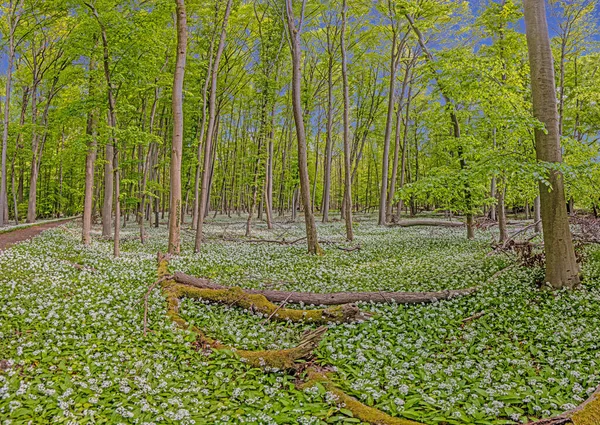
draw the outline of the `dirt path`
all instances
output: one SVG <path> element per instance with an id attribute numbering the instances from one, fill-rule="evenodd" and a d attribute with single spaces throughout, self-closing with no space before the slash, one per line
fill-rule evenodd
<path id="1" fill-rule="evenodd" d="M 73 218 L 69 218 L 67 219 L 58 221 L 54 221 L 20 229 L 15 230 L 0 234 L 0 251 L 4 251 L 14 245 L 23 241 L 28 240 L 51 228 L 59 226 L 75 219 Z"/>

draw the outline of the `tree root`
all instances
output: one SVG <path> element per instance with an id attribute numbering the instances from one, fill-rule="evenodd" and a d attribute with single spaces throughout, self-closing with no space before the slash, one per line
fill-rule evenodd
<path id="1" fill-rule="evenodd" d="M 248 289 L 243 291 L 249 295 L 261 295 L 267 300 L 273 302 L 280 302 L 301 303 L 309 305 L 336 305 L 353 304 L 359 302 L 412 304 L 421 303 L 430 303 L 454 298 L 460 296 L 468 295 L 476 291 L 477 286 L 463 289 L 428 292 L 350 292 L 320 293 L 285 291 L 267 290 L 256 290 Z M 218 284 L 206 279 L 198 278 L 179 272 L 175 272 L 174 280 L 183 285 L 192 286 L 200 289 L 227 290 L 237 289 Z"/>

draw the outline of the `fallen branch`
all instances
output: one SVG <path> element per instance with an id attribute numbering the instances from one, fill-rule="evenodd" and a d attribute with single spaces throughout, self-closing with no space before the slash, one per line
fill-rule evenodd
<path id="1" fill-rule="evenodd" d="M 352 252 L 361 250 L 361 245 L 356 245 L 358 246 L 350 247 L 346 248 L 346 247 L 337 246 L 337 248 L 343 251 L 348 252 Z"/>
<path id="2" fill-rule="evenodd" d="M 428 226 L 451 227 L 463 227 L 465 223 L 459 222 L 448 221 L 442 220 L 402 220 L 395 223 L 391 223 L 386 226 L 393 227 L 400 227 L 423 226 Z"/>
<path id="3" fill-rule="evenodd" d="M 306 310 L 283 308 L 274 304 L 262 294 L 243 290 L 237 287 L 225 287 L 217 289 L 186 284 L 176 283 L 168 289 L 173 294 L 179 299 L 183 298 L 198 299 L 235 306 L 256 312 L 280 321 L 306 322 L 318 324 L 345 323 L 367 320 L 368 315 L 361 312 L 359 308 L 353 303 L 338 303 L 330 308 Z M 277 301 L 291 300 L 293 293 L 287 293 L 285 297 Z"/>
<path id="4" fill-rule="evenodd" d="M 463 319 L 460 321 L 464 324 L 466 324 L 474 320 L 476 320 L 484 316 L 487 313 L 484 311 L 478 313 Z"/>
<path id="5" fill-rule="evenodd" d="M 180 291 L 183 286 L 173 281 L 172 276 L 168 274 L 168 260 L 159 254 L 158 280 L 152 284 L 147 293 L 146 298 L 152 289 L 160 284 L 167 301 L 167 315 L 179 328 L 189 330 L 195 333 L 197 337 L 197 344 L 204 348 L 233 351 L 239 356 L 241 360 L 253 366 L 269 370 L 289 370 L 296 369 L 299 365 L 298 361 L 310 357 L 327 330 L 327 326 L 322 326 L 316 329 L 304 333 L 301 340 L 297 346 L 289 349 L 273 350 L 240 350 L 223 344 L 209 337 L 198 327 L 187 323 L 179 313 L 182 295 Z M 147 314 L 145 314 L 145 324 L 147 319 Z"/>
<path id="6" fill-rule="evenodd" d="M 477 286 L 463 289 L 428 292 L 345 292 L 323 293 L 247 289 L 243 291 L 249 294 L 263 296 L 270 302 L 281 302 L 285 300 L 291 303 L 301 303 L 309 305 L 334 305 L 353 304 L 359 302 L 386 303 L 395 302 L 401 304 L 409 304 L 428 303 L 450 299 L 460 296 L 468 295 L 476 291 Z M 232 287 L 224 286 L 202 278 L 197 278 L 177 271 L 174 275 L 174 280 L 178 283 L 202 289 L 223 290 L 231 290 Z"/>
<path id="7" fill-rule="evenodd" d="M 521 229 L 520 229 L 511 235 L 507 239 L 503 244 L 502 247 L 503 249 L 506 248 L 507 244 L 514 240 L 516 236 L 527 231 L 528 230 L 534 227 L 542 221 L 540 220 L 539 220 L 535 222 Z"/>
<path id="8" fill-rule="evenodd" d="M 269 321 L 278 310 L 287 304 L 288 299 L 287 299 L 283 301 L 266 319 L 261 322 L 261 324 L 263 324 Z"/>

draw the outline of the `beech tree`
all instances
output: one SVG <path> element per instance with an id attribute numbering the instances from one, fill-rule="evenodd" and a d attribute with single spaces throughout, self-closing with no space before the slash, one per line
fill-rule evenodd
<path id="1" fill-rule="evenodd" d="M 573 288 L 579 285 L 579 268 L 575 256 L 566 208 L 563 175 L 559 168 L 553 167 L 562 163 L 562 156 L 560 138 L 559 120 L 556 97 L 554 69 L 547 22 L 545 4 L 544 0 L 524 0 L 524 11 L 531 76 L 533 114 L 545 127 L 535 129 L 536 154 L 538 161 L 549 164 L 548 177 L 549 188 L 544 182 L 540 182 L 540 207 L 546 258 L 545 282 L 553 288 Z"/>
<path id="2" fill-rule="evenodd" d="M 172 254 L 179 254 L 180 250 L 180 234 L 181 218 L 183 213 L 182 209 L 181 188 L 181 166 L 183 147 L 183 133 L 184 129 L 183 110 L 183 87 L 186 61 L 187 41 L 187 18 L 184 0 L 176 0 L 177 50 L 172 99 L 173 121 L 173 130 L 171 156 L 170 182 L 169 246 L 168 251 Z"/>

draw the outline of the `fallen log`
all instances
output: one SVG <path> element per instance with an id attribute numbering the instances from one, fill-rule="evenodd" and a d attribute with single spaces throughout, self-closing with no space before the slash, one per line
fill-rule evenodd
<path id="1" fill-rule="evenodd" d="M 402 220 L 398 222 L 389 224 L 386 226 L 393 227 L 400 227 L 423 226 L 427 226 L 450 227 L 463 227 L 464 223 L 456 221 L 436 220 L 429 220 L 423 219 L 425 220 Z"/>
<path id="2" fill-rule="evenodd" d="M 311 367 L 306 370 L 307 381 L 297 386 L 301 389 L 309 388 L 319 384 L 332 394 L 337 398 L 337 402 L 352 412 L 353 417 L 367 423 L 379 425 L 422 425 L 422 423 L 411 420 L 398 417 L 394 417 L 376 408 L 364 404 L 355 398 L 347 394 L 337 386 L 330 378 L 329 373 L 323 371 L 315 367 Z"/>
<path id="3" fill-rule="evenodd" d="M 297 361 L 309 358 L 320 342 L 328 328 L 324 326 L 305 332 L 297 346 L 288 349 L 272 350 L 241 350 L 221 343 L 205 334 L 201 329 L 194 325 L 190 325 L 180 314 L 181 294 L 178 290 L 183 286 L 176 283 L 168 273 L 168 256 L 162 256 L 159 252 L 158 279 L 152 286 L 160 285 L 167 302 L 167 315 L 178 327 L 195 333 L 197 338 L 196 344 L 207 350 L 228 350 L 236 353 L 242 361 L 252 366 L 267 370 L 295 370 L 302 364 Z M 148 324 L 144 320 L 144 328 Z"/>
<path id="4" fill-rule="evenodd" d="M 346 323 L 365 320 L 370 316 L 362 312 L 354 303 L 343 303 L 324 309 L 311 309 L 307 310 L 283 308 L 274 304 L 262 294 L 249 292 L 237 287 L 225 287 L 218 289 L 202 287 L 195 285 L 183 284 L 179 283 L 171 286 L 168 290 L 179 299 L 183 298 L 198 299 L 235 306 L 271 317 L 275 320 L 284 321 L 305 322 L 324 325 L 331 323 Z M 284 302 L 285 298 L 279 301 Z"/>
<path id="5" fill-rule="evenodd" d="M 468 295 L 476 291 L 477 287 L 464 288 L 466 289 L 425 292 L 384 292 L 380 291 L 370 292 L 344 292 L 322 293 L 268 290 L 245 289 L 244 292 L 255 295 L 261 295 L 271 302 L 279 302 L 300 303 L 308 305 L 334 305 L 353 304 L 358 302 L 389 303 L 409 304 L 430 303 L 442 300 L 446 300 L 460 296 Z M 207 279 L 193 277 L 181 272 L 175 272 L 173 278 L 177 283 L 201 289 L 222 290 L 230 290 L 233 288 L 215 283 Z"/>

